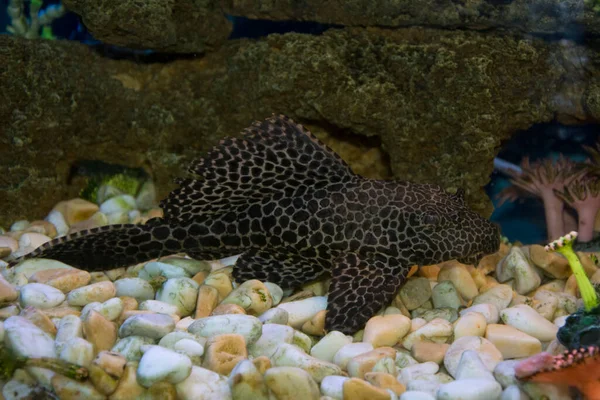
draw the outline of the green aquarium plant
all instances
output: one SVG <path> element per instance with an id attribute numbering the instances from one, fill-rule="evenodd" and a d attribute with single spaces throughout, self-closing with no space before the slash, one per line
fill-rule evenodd
<path id="1" fill-rule="evenodd" d="M 11 378 L 16 370 L 20 368 L 31 367 L 36 367 L 48 369 L 72 379 L 82 381 L 88 377 L 88 370 L 81 366 L 56 358 L 33 358 L 18 356 L 5 346 L 0 346 L 0 379 L 5 381 Z"/>
<path id="2" fill-rule="evenodd" d="M 104 186 L 108 186 L 116 189 L 115 195 L 120 194 L 128 194 L 135 197 L 143 183 L 138 177 L 129 175 L 124 173 L 120 173 L 112 176 L 96 177 L 91 177 L 87 179 L 86 186 L 80 191 L 80 197 L 86 200 L 96 203 L 106 200 L 112 196 L 104 197 L 99 202 L 99 189 Z"/>
<path id="3" fill-rule="evenodd" d="M 545 248 L 548 251 L 555 251 L 560 253 L 567 259 L 575 277 L 582 298 L 584 303 L 584 307 L 568 317 L 565 323 L 559 330 L 557 334 L 557 338 L 563 345 L 569 349 L 579 348 L 583 346 L 596 345 L 600 345 L 600 304 L 597 291 L 588 278 L 578 256 L 573 249 L 573 245 L 578 235 L 577 232 L 571 232 L 548 244 Z"/>

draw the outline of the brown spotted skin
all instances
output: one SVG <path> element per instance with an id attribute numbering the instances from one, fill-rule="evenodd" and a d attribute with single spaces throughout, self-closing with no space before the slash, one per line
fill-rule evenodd
<path id="1" fill-rule="evenodd" d="M 326 329 L 351 333 L 361 328 L 368 319 L 392 299 L 412 265 L 426 265 L 453 259 L 474 260 L 499 249 L 499 232 L 493 224 L 470 210 L 465 204 L 461 193 L 449 194 L 436 185 L 366 179 L 353 174 L 345 162 L 300 125 L 282 115 L 255 124 L 246 130 L 241 138 L 225 139 L 203 158 L 194 163 L 190 170 L 197 178 L 178 180 L 179 186 L 160 204 L 165 213 L 164 218 L 151 220 L 145 225 L 119 225 L 100 228 L 51 241 L 25 257 L 53 258 L 87 270 L 103 270 L 136 263 L 182 251 L 196 259 L 213 259 L 241 253 L 233 272 L 237 282 L 253 279 L 273 282 L 284 288 L 294 288 L 328 273 L 332 274 L 326 322 Z"/>

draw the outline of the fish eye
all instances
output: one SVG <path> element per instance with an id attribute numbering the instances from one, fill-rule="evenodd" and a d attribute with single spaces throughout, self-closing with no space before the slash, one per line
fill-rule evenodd
<path id="1" fill-rule="evenodd" d="M 437 225 L 440 221 L 440 219 L 438 215 L 430 213 L 429 213 L 422 215 L 422 220 L 423 224 L 430 225 Z"/>

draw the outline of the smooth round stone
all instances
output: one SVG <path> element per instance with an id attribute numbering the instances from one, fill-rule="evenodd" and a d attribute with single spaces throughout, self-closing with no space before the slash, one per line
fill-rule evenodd
<path id="1" fill-rule="evenodd" d="M 559 296 L 554 292 L 547 290 L 542 290 L 538 289 L 533 299 L 539 301 L 535 306 L 536 312 L 546 319 L 552 321 L 554 318 L 555 313 L 558 307 L 559 300 Z"/>
<path id="2" fill-rule="evenodd" d="M 431 286 L 429 280 L 426 278 L 411 278 L 403 285 L 398 294 L 402 302 L 408 310 L 413 310 L 421 306 L 431 298 Z"/>
<path id="3" fill-rule="evenodd" d="M 286 366 L 287 367 L 298 367 L 308 372 L 317 383 L 320 383 L 325 376 L 332 375 L 341 375 L 342 369 L 335 364 L 320 360 L 307 354 L 297 346 L 285 343 L 282 343 L 278 345 L 276 350 L 271 359 L 273 366 L 278 367 Z"/>
<path id="4" fill-rule="evenodd" d="M 403 339 L 402 344 L 406 349 L 410 350 L 413 344 L 417 341 L 427 340 L 439 343 L 445 343 L 448 338 L 452 335 L 452 324 L 446 320 L 437 318 L 429 322 L 415 331 L 410 333 Z"/>
<path id="5" fill-rule="evenodd" d="M 399 314 L 391 314 L 384 316 L 375 316 L 369 319 L 364 329 L 363 341 L 370 343 L 375 347 L 392 346 L 401 341 L 411 328 L 411 320 L 406 316 Z"/>
<path id="6" fill-rule="evenodd" d="M 496 271 L 496 275 L 499 282 L 504 282 L 514 278 L 515 287 L 515 291 L 520 294 L 525 294 L 537 288 L 541 283 L 541 278 L 521 248 L 513 246 L 508 254 L 499 265 Z"/>
<path id="7" fill-rule="evenodd" d="M 125 320 L 119 329 L 119 337 L 136 336 L 143 336 L 155 339 L 160 339 L 175 329 L 175 322 L 171 316 L 164 314 L 140 314 L 129 317 Z"/>
<path id="8" fill-rule="evenodd" d="M 147 388 L 157 382 L 164 381 L 171 383 L 176 384 L 184 380 L 190 375 L 192 368 L 192 364 L 189 358 L 174 351 L 153 345 L 146 345 L 141 347 L 143 354 L 137 369 L 137 379 L 139 384 Z"/>
<path id="9" fill-rule="evenodd" d="M 270 294 L 266 286 L 258 280 L 255 279 L 246 281 L 232 291 L 220 304 L 235 304 L 241 306 L 249 315 L 259 315 L 271 308 L 273 302 Z"/>
<path id="10" fill-rule="evenodd" d="M 502 389 L 499 383 L 490 380 L 474 379 L 463 379 L 441 385 L 437 392 L 436 400 L 483 400 L 498 399 L 502 393 Z"/>
<path id="11" fill-rule="evenodd" d="M 314 296 L 306 299 L 279 304 L 277 307 L 288 312 L 288 325 L 289 325 L 296 329 L 300 329 L 304 323 L 310 320 L 319 312 L 327 308 L 327 296 Z"/>
<path id="12" fill-rule="evenodd" d="M 115 297 L 116 293 L 115 285 L 109 281 L 103 281 L 72 290 L 68 295 L 67 300 L 70 306 L 83 306 L 93 302 L 103 302 L 112 298 Z"/>
<path id="13" fill-rule="evenodd" d="M 530 400 L 530 397 L 516 385 L 512 385 L 512 386 L 507 387 L 502 393 L 500 400 Z"/>
<path id="14" fill-rule="evenodd" d="M 6 280 L 3 275 L 0 274 L 0 304 L 4 304 L 9 303 L 17 299 L 19 294 L 13 285 Z M 24 283 L 27 284 L 27 282 Z"/>
<path id="15" fill-rule="evenodd" d="M 483 363 L 477 352 L 472 350 L 465 350 L 462 354 L 459 364 L 457 368 L 456 377 L 457 380 L 464 379 L 480 379 L 495 380 L 494 376 Z"/>
<path id="16" fill-rule="evenodd" d="M 292 342 L 292 344 L 297 346 L 302 349 L 306 354 L 310 353 L 310 350 L 313 344 L 313 341 L 310 336 L 309 336 L 303 332 L 302 331 L 294 330 L 294 334 Z"/>
<path id="17" fill-rule="evenodd" d="M 74 337 L 64 343 L 59 354 L 59 358 L 65 361 L 85 367 L 89 367 L 93 360 L 94 356 L 94 347 L 92 343 L 80 337 Z"/>
<path id="18" fill-rule="evenodd" d="M 139 302 L 146 300 L 154 299 L 155 293 L 154 289 L 148 281 L 141 278 L 137 278 L 123 278 L 115 281 L 114 283 L 116 290 L 116 296 L 126 296 L 135 298 Z"/>
<path id="19" fill-rule="evenodd" d="M 198 296 L 199 284 L 190 278 L 171 278 L 166 281 L 156 294 L 156 300 L 162 301 L 169 304 L 175 305 L 179 310 L 179 315 L 183 317 L 191 314 L 196 307 L 196 301 Z"/>
<path id="20" fill-rule="evenodd" d="M 529 306 L 523 304 L 517 306 L 505 309 L 501 311 L 500 315 L 504 323 L 513 327 L 529 335 L 534 337 L 543 342 L 553 340 L 556 336 L 558 330 L 557 326 L 540 315 L 534 309 Z"/>
<path id="21" fill-rule="evenodd" d="M 184 268 L 166 263 L 155 261 L 144 264 L 146 265 L 138 272 L 138 277 L 145 280 L 150 280 L 156 277 L 160 276 L 164 277 L 168 279 L 172 278 L 185 277 L 189 278 L 190 276 Z"/>
<path id="22" fill-rule="evenodd" d="M 5 247 L 10 248 L 11 252 L 15 252 L 17 251 L 19 247 L 19 243 L 13 238 L 9 236 L 0 235 L 0 247 Z"/>
<path id="23" fill-rule="evenodd" d="M 264 324 L 270 323 L 275 324 L 288 325 L 289 315 L 287 311 L 276 307 L 277 308 L 272 308 L 268 310 L 259 316 L 258 317 L 260 321 Z"/>
<path id="24" fill-rule="evenodd" d="M 501 384 L 504 389 L 512 385 L 518 385 L 519 383 L 515 375 L 515 369 L 518 363 L 519 364 L 521 360 L 506 360 L 497 364 L 493 372 L 495 380 Z"/>
<path id="25" fill-rule="evenodd" d="M 64 293 L 68 293 L 77 288 L 82 287 L 90 283 L 91 277 L 89 272 L 77 269 L 70 269 L 60 268 L 53 270 L 44 270 L 34 273 L 29 279 L 30 283 L 36 282 L 46 284 L 60 290 Z"/>
<path id="26" fill-rule="evenodd" d="M 460 315 L 462 316 L 470 312 L 477 312 L 481 314 L 485 317 L 487 324 L 493 324 L 498 323 L 499 319 L 499 311 L 495 305 L 486 303 L 487 304 L 478 304 L 467 308 L 460 311 Z"/>
<path id="27" fill-rule="evenodd" d="M 196 340 L 183 338 L 175 343 L 173 347 L 173 350 L 179 353 L 187 356 L 191 359 L 194 364 L 202 364 L 202 357 L 204 353 L 204 346 Z"/>
<path id="28" fill-rule="evenodd" d="M 425 392 L 417 391 L 411 390 L 413 391 L 407 391 L 402 394 L 399 399 L 400 400 L 436 400 L 436 398 L 430 394 Z"/>
<path id="29" fill-rule="evenodd" d="M 208 274 L 212 271 L 211 263 L 207 261 L 197 260 L 189 258 L 179 257 L 174 256 L 170 257 L 164 258 L 159 262 L 183 268 L 190 277 L 195 275 L 201 272 Z"/>
<path id="30" fill-rule="evenodd" d="M 539 340 L 508 325 L 491 324 L 487 326 L 486 333 L 486 339 L 493 343 L 502 354 L 505 359 L 518 358 L 526 357 L 542 352 L 542 344 Z"/>
<path id="31" fill-rule="evenodd" d="M 242 360 L 234 367 L 229 376 L 228 382 L 230 387 L 231 387 L 232 397 L 236 399 L 243 399 L 268 400 L 268 391 L 266 385 L 264 385 L 263 376 L 251 360 Z"/>
<path id="32" fill-rule="evenodd" d="M 281 287 L 271 282 L 264 282 L 264 283 L 268 290 L 270 295 L 271 295 L 272 299 L 273 306 L 277 306 L 281 301 L 283 297 L 283 291 Z"/>
<path id="33" fill-rule="evenodd" d="M 177 393 L 181 399 L 190 400 L 197 399 L 200 393 L 203 399 L 212 400 L 231 399 L 231 391 L 226 379 L 215 372 L 197 366 L 193 366 L 190 375 L 185 379 L 176 385 Z"/>
<path id="34" fill-rule="evenodd" d="M 320 397 L 319 387 L 307 372 L 299 368 L 284 366 L 269 368 L 264 375 L 265 383 L 275 398 L 284 399 L 290 399 L 294 398 L 310 400 L 318 400 Z"/>
<path id="35" fill-rule="evenodd" d="M 174 315 L 178 315 L 179 309 L 174 305 L 166 303 L 161 301 L 155 300 L 146 300 L 139 304 L 139 310 L 144 310 L 162 314 Z"/>
<path id="36" fill-rule="evenodd" d="M 19 241 L 19 245 L 20 249 L 24 249 L 33 250 L 37 248 L 43 244 L 51 240 L 51 238 L 43 234 L 39 233 L 32 232 L 28 232 L 20 236 Z"/>
<path id="37" fill-rule="evenodd" d="M 350 379 L 349 377 L 335 375 L 325 376 L 320 385 L 321 392 L 323 396 L 328 396 L 335 399 L 343 399 L 343 388 L 344 382 Z"/>
<path id="38" fill-rule="evenodd" d="M 22 307 L 32 306 L 41 309 L 47 309 L 55 307 L 62 303 L 66 297 L 63 292 L 51 286 L 39 283 L 29 283 L 20 288 L 20 303 Z"/>
<path id="39" fill-rule="evenodd" d="M 423 308 L 419 308 L 412 311 L 411 314 L 413 321 L 418 318 L 425 320 L 426 322 L 430 322 L 434 319 L 440 318 L 452 322 L 456 321 L 458 318 L 458 313 L 456 309 L 452 308 L 444 307 L 446 308 L 427 309 Z"/>
<path id="40" fill-rule="evenodd" d="M 128 361 L 139 361 L 142 355 L 141 347 L 145 345 L 150 345 L 155 344 L 153 339 L 148 337 L 142 336 L 129 336 L 118 340 L 112 348 L 111 351 L 116 352 L 126 357 Z"/>
<path id="41" fill-rule="evenodd" d="M 467 312 L 460 317 L 454 324 L 453 331 L 454 329 L 454 336 L 455 340 L 461 337 L 468 336 L 479 336 L 483 337 L 487 326 L 487 322 L 485 317 L 482 313 L 476 312 Z"/>
<path id="42" fill-rule="evenodd" d="M 332 362 L 336 353 L 345 345 L 352 343 L 352 338 L 338 331 L 331 331 L 315 344 L 310 350 L 310 355 L 324 361 Z"/>
<path id="43" fill-rule="evenodd" d="M 483 304 L 491 304 L 495 305 L 498 310 L 502 310 L 508 307 L 512 299 L 513 292 L 512 288 L 508 285 L 504 284 L 500 284 L 492 287 L 483 293 L 475 297 L 473 301 L 472 305 Z"/>
<path id="44" fill-rule="evenodd" d="M 473 350 L 477 352 L 481 360 L 489 371 L 493 371 L 496 365 L 503 360 L 501 352 L 488 340 L 484 338 L 476 336 L 465 336 L 454 341 L 448 349 L 444 358 L 444 365 L 450 375 L 455 376 L 463 352 L 467 350 Z"/>
<path id="45" fill-rule="evenodd" d="M 334 354 L 333 362 L 340 367 L 345 370 L 349 361 L 356 356 L 372 351 L 374 348 L 372 344 L 368 343 L 360 342 L 352 343 L 343 346 Z"/>
<path id="46" fill-rule="evenodd" d="M 201 318 L 193 322 L 188 328 L 188 332 L 208 338 L 218 335 L 228 333 L 237 333 L 243 335 L 248 345 L 255 343 L 260 337 L 262 332 L 262 324 L 258 318 L 252 316 L 239 314 L 232 315 L 220 315 Z"/>
<path id="47" fill-rule="evenodd" d="M 60 354 L 62 348 L 66 342 L 73 338 L 78 337 L 82 337 L 83 333 L 82 327 L 83 327 L 82 319 L 74 315 L 66 315 L 60 319 L 57 329 L 57 333 L 55 339 L 55 345 L 56 353 Z"/>
<path id="48" fill-rule="evenodd" d="M 289 326 L 277 324 L 264 324 L 262 328 L 262 333 L 259 339 L 255 343 L 248 345 L 248 350 L 253 357 L 265 356 L 271 358 L 280 343 L 292 343 L 294 338 L 294 329 Z"/>
<path id="49" fill-rule="evenodd" d="M 466 265 L 454 261 L 450 261 L 441 265 L 441 267 L 437 281 L 440 282 L 447 280 L 451 281 L 458 292 L 465 300 L 470 300 L 479 294 L 476 283 L 466 267 Z"/>
<path id="50" fill-rule="evenodd" d="M 34 358 L 48 357 L 52 358 L 56 357 L 54 346 L 54 341 L 51 336 L 46 333 L 24 317 L 16 316 L 12 316 L 5 320 L 3 324 L 5 333 L 4 344 L 13 351 L 16 356 Z"/>
<path id="51" fill-rule="evenodd" d="M 57 236 L 63 236 L 67 234 L 69 230 L 69 226 L 65 218 L 62 213 L 56 210 L 52 210 L 46 217 L 45 220 L 53 224 L 57 232 Z"/>
<path id="52" fill-rule="evenodd" d="M 450 308 L 457 309 L 462 306 L 462 301 L 458 292 L 454 285 L 451 281 L 448 280 L 439 282 L 433 289 L 432 292 L 432 301 L 435 308 L 441 308 L 446 307 Z"/>
<path id="53" fill-rule="evenodd" d="M 434 362 L 427 362 L 413 365 L 403 368 L 397 378 L 399 382 L 405 385 L 412 381 L 424 379 L 425 376 L 432 376 L 439 371 L 439 365 Z"/>

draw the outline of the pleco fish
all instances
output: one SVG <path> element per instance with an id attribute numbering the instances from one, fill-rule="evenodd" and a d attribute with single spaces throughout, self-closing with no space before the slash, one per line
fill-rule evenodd
<path id="1" fill-rule="evenodd" d="M 284 116 L 275 116 L 263 122 L 257 122 L 245 130 L 242 137 L 223 140 L 203 158 L 193 163 L 189 170 L 197 179 L 178 179 L 179 187 L 161 202 L 165 218 L 155 218 L 142 225 L 127 224 L 103 226 L 52 240 L 22 258 L 11 262 L 11 267 L 22 260 L 35 257 L 55 259 L 88 271 L 106 270 L 176 253 L 184 252 L 195 259 L 216 259 L 241 253 L 232 271 L 237 282 L 252 279 L 273 282 L 284 288 L 294 288 L 320 277 L 328 271 L 331 275 L 325 329 L 351 333 L 363 327 L 367 320 L 391 301 L 413 265 L 427 265 L 453 259 L 475 262 L 484 255 L 497 251 L 500 243 L 499 231 L 495 225 L 470 210 L 465 204 L 462 191 L 451 195 L 436 185 L 366 179 L 354 174 L 343 160 L 303 127 Z"/>

